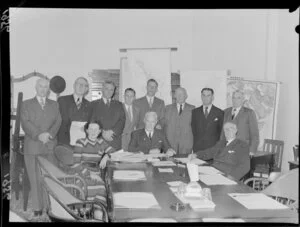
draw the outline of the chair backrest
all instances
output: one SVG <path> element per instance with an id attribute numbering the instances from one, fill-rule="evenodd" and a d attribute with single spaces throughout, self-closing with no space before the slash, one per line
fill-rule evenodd
<path id="1" fill-rule="evenodd" d="M 281 197 L 289 199 L 296 201 L 298 201 L 299 195 L 298 196 L 299 184 L 299 169 L 297 168 L 283 174 L 275 180 L 275 181 L 262 191 L 265 194 L 270 196 Z"/>
<path id="2" fill-rule="evenodd" d="M 299 145 L 295 145 L 293 148 L 294 160 L 295 161 L 299 161 Z"/>
<path id="3" fill-rule="evenodd" d="M 274 157 L 273 164 L 273 169 L 270 170 L 273 171 L 281 171 L 282 158 L 284 146 L 284 142 L 280 140 L 265 139 L 264 142 L 263 148 L 263 152 L 267 153 L 271 153 L 275 155 Z"/>

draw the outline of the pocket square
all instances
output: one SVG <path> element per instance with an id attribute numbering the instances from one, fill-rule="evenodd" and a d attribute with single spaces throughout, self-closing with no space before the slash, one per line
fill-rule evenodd
<path id="1" fill-rule="evenodd" d="M 228 150 L 228 154 L 229 152 L 230 154 L 236 152 L 232 150 Z"/>
<path id="2" fill-rule="evenodd" d="M 214 121 L 218 121 L 218 118 L 215 118 Z"/>

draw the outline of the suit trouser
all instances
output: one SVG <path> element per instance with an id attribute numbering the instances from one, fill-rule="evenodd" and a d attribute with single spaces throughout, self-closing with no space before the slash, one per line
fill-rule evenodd
<path id="1" fill-rule="evenodd" d="M 37 164 L 37 157 L 40 156 L 44 157 L 56 165 L 56 161 L 53 155 L 53 152 L 47 152 L 49 153 L 33 155 L 29 154 L 25 154 L 24 157 L 25 164 L 30 184 L 31 195 L 33 208 L 34 211 L 38 211 L 43 209 L 45 204 L 45 198 L 46 198 L 43 192 L 41 182 L 41 174 Z"/>

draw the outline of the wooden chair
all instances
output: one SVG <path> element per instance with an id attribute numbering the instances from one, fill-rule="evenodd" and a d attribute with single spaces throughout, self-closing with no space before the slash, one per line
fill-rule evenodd
<path id="1" fill-rule="evenodd" d="M 293 148 L 294 160 L 295 161 L 299 161 L 299 145 L 295 145 Z"/>
<path id="2" fill-rule="evenodd" d="M 280 140 L 265 139 L 264 141 L 263 150 L 264 153 L 270 153 L 274 154 L 274 158 L 273 162 L 271 166 L 271 173 L 272 171 L 276 172 L 280 172 L 281 170 L 282 159 L 284 146 L 284 142 Z"/>
<path id="3" fill-rule="evenodd" d="M 279 177 L 271 184 L 263 190 L 261 192 L 265 194 L 290 207 L 294 209 L 298 210 L 299 190 L 299 169 L 294 169 L 284 174 L 283 174 Z"/>
<path id="4" fill-rule="evenodd" d="M 47 213 L 50 219 L 55 222 L 59 221 L 60 222 L 108 222 L 109 219 L 107 211 L 104 205 L 100 202 L 81 200 L 72 195 L 65 187 L 61 182 L 48 175 L 43 175 L 42 179 L 42 183 L 47 197 L 48 206 L 47 207 Z"/>
<path id="5" fill-rule="evenodd" d="M 78 198 L 85 199 L 87 198 L 87 187 L 86 183 L 83 178 L 75 174 L 71 175 L 72 174 L 67 174 L 45 158 L 40 156 L 37 159 L 38 164 L 41 172 L 41 176 L 47 175 L 52 177 L 54 179 L 59 180 L 64 187 L 69 190 L 72 194 Z"/>

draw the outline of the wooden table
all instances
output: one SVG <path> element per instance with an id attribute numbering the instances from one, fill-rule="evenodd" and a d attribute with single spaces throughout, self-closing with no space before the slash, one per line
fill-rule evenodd
<path id="1" fill-rule="evenodd" d="M 299 161 L 289 161 L 289 169 L 291 170 L 297 168 L 299 168 Z"/>
<path id="2" fill-rule="evenodd" d="M 139 218 L 172 218 L 179 222 L 201 222 L 203 218 L 241 218 L 248 222 L 275 222 L 298 223 L 298 213 L 289 209 L 281 210 L 249 210 L 226 194 L 235 192 L 240 193 L 254 192 L 253 189 L 241 183 L 234 185 L 222 185 L 210 186 L 213 201 L 216 205 L 214 210 L 199 211 L 195 212 L 188 205 L 185 210 L 180 212 L 173 211 L 170 207 L 170 205 L 181 201 L 170 191 L 169 186 L 166 182 L 173 181 L 182 181 L 186 183 L 190 180 L 189 179 L 186 168 L 174 167 L 165 167 L 168 168 L 172 168 L 175 173 L 161 173 L 158 171 L 158 167 L 153 167 L 151 163 L 140 163 L 136 164 L 132 163 L 118 163 L 110 162 L 108 166 L 106 177 L 110 201 L 114 192 L 152 192 L 157 200 L 162 209 L 114 209 L 112 200 L 109 209 L 110 217 L 113 222 L 123 222 Z M 116 181 L 112 180 L 113 171 L 116 170 L 144 170 L 148 181 Z M 202 188 L 209 187 L 203 183 L 199 181 Z"/>

